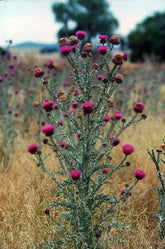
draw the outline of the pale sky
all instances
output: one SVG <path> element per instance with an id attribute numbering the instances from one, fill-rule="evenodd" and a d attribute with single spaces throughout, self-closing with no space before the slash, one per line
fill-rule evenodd
<path id="1" fill-rule="evenodd" d="M 26 41 L 40 42 L 47 43 L 52 43 L 57 42 L 56 34 L 60 26 L 58 23 L 55 23 L 55 19 L 51 9 L 52 4 L 57 0 L 0 0 L 0 45 L 3 46 L 6 40 L 12 39 L 14 43 L 18 43 Z M 114 33 L 119 34 L 126 35 L 134 28 L 136 24 L 140 22 L 147 16 L 152 15 L 156 11 L 165 11 L 165 0 L 108 0 L 110 4 L 110 10 L 113 14 L 118 20 L 120 24 L 118 30 Z M 65 0 L 61 0 L 61 2 L 65 2 Z"/>

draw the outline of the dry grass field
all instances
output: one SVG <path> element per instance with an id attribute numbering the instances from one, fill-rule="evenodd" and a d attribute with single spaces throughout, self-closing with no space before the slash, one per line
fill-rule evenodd
<path id="1" fill-rule="evenodd" d="M 26 151 L 27 145 L 31 143 L 30 135 L 27 134 L 25 140 L 18 136 L 8 168 L 5 172 L 0 172 L 0 180 L 1 184 L 0 193 L 0 221 L 1 225 L 0 238 L 0 248 L 9 249 L 30 249 L 35 248 L 35 242 L 39 241 L 50 240 L 54 232 L 53 225 L 48 216 L 45 215 L 44 211 L 48 204 L 54 197 L 45 190 L 49 188 L 53 188 L 53 182 L 37 168 L 30 155 Z M 133 172 L 135 168 L 143 169 L 147 174 L 147 177 L 135 187 L 130 198 L 127 203 L 123 208 L 119 216 L 119 220 L 128 224 L 129 230 L 114 231 L 114 233 L 120 233 L 125 241 L 119 245 L 114 245 L 114 248 L 124 248 L 137 249 L 142 248 L 151 249 L 162 248 L 158 233 L 158 226 L 156 218 L 154 216 L 158 207 L 158 203 L 156 199 L 156 194 L 152 188 L 159 186 L 159 182 L 155 172 L 154 166 L 147 153 L 146 148 L 156 148 L 161 142 L 161 138 L 165 136 L 163 128 L 164 124 L 163 120 L 158 120 L 150 116 L 146 120 L 135 128 L 133 127 L 128 130 L 121 139 L 124 142 L 128 141 L 134 145 L 136 150 L 130 159 L 131 165 L 129 170 L 116 174 L 112 180 L 112 185 L 108 186 L 106 191 L 111 192 L 113 187 L 117 194 L 125 183 L 131 183 L 133 180 Z M 57 167 L 58 163 L 54 153 L 48 160 L 49 168 Z M 117 158 L 121 153 L 120 149 L 112 156 Z M 106 236 L 113 236 L 111 233 Z M 56 212 L 54 215 L 58 215 Z"/>
<path id="2" fill-rule="evenodd" d="M 21 133 L 17 136 L 9 162 L 8 166 L 4 171 L 4 154 L 2 149 L 0 152 L 1 157 L 0 166 L 0 181 L 1 185 L 0 190 L 0 248 L 5 249 L 34 249 L 36 242 L 47 241 L 51 240 L 55 234 L 53 223 L 43 211 L 48 207 L 48 203 L 53 200 L 53 195 L 47 190 L 55 188 L 54 184 L 46 174 L 42 173 L 33 160 L 33 156 L 28 154 L 26 150 L 28 145 L 34 143 L 34 134 L 36 131 L 36 123 L 32 122 L 29 132 L 22 137 Z M 118 234 L 122 236 L 123 240 L 120 244 L 114 244 L 112 247 L 106 244 L 105 248 L 120 249 L 163 249 L 162 242 L 159 238 L 157 220 L 155 217 L 158 207 L 157 194 L 153 189 L 160 186 L 154 165 L 147 153 L 147 149 L 156 149 L 162 143 L 162 139 L 165 137 L 164 122 L 164 116 L 161 111 L 160 114 L 152 112 L 151 106 L 147 106 L 145 111 L 148 115 L 147 119 L 136 125 L 131 127 L 121 135 L 121 144 L 129 143 L 134 145 L 135 151 L 130 157 L 131 166 L 117 173 L 113 176 L 112 183 L 106 187 L 105 192 L 114 193 L 119 196 L 120 190 L 126 183 L 131 184 L 134 180 L 134 175 L 133 173 L 135 169 L 140 169 L 145 171 L 147 175 L 145 179 L 139 182 L 136 187 L 132 190 L 132 195 L 123 207 L 118 217 L 119 221 L 123 222 L 128 226 L 127 230 L 118 228 L 105 236 L 112 237 Z M 46 159 L 49 166 L 49 169 L 58 168 L 58 162 L 55 153 L 48 150 L 44 153 L 51 155 Z M 121 145 L 112 153 L 112 160 L 116 160 L 121 157 Z M 58 216 L 58 213 L 54 208 L 51 212 L 52 216 Z M 41 59 L 35 57 L 37 66 Z M 136 65 L 131 67 L 132 71 Z M 47 59 L 46 57 L 42 58 L 43 60 Z M 127 70 L 127 65 L 124 70 Z M 32 57 L 29 59 L 33 61 Z"/>

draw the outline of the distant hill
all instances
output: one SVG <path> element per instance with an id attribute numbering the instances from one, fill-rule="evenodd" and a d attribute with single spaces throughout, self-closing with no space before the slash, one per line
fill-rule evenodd
<path id="1" fill-rule="evenodd" d="M 37 50 L 41 53 L 49 53 L 58 52 L 59 50 L 59 45 L 57 44 L 47 44 L 43 43 L 27 42 L 22 42 L 24 43 L 15 44 L 17 45 L 12 45 L 11 48 L 22 49 L 33 49 Z"/>

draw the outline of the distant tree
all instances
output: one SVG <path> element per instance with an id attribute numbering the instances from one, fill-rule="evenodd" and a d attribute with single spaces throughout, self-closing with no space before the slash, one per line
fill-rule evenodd
<path id="1" fill-rule="evenodd" d="M 144 61 L 144 57 L 145 55 L 150 56 L 154 56 L 156 59 L 160 61 L 165 60 L 165 12 L 161 13 L 156 12 L 153 16 L 148 17 L 143 21 L 139 24 L 137 26 L 135 30 L 131 32 L 128 36 L 128 45 L 132 52 L 131 55 L 131 60 L 135 62 L 136 61 Z"/>
<path id="2" fill-rule="evenodd" d="M 127 36 L 124 36 L 120 35 L 120 43 L 121 41 L 120 46 L 120 50 L 122 50 L 123 51 L 128 49 L 128 45 Z"/>
<path id="3" fill-rule="evenodd" d="M 63 25 L 61 29 L 59 30 L 58 35 L 59 38 L 63 36 L 69 36 L 74 33 L 78 30 L 83 30 L 87 32 L 88 34 L 88 38 L 89 40 L 99 34 L 104 34 L 111 35 L 118 26 L 118 22 L 117 20 L 109 10 L 109 5 L 107 1 L 105 0 L 67 0 L 66 4 L 59 1 L 60 2 L 55 2 L 53 5 L 53 11 L 55 15 L 56 21 L 62 23 Z M 73 25 L 68 25 L 72 22 L 74 25 L 74 28 L 72 27 Z"/>

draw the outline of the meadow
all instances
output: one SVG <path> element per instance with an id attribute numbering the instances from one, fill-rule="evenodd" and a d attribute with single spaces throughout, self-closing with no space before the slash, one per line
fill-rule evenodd
<path id="1" fill-rule="evenodd" d="M 56 82 L 55 88 L 60 97 L 64 90 L 67 94 L 72 87 L 74 81 L 72 76 L 72 72 L 65 59 L 59 55 L 43 56 L 27 54 L 26 52 L 21 54 L 17 53 L 17 56 L 11 49 L 11 55 L 0 58 L 0 129 L 0 153 L 1 157 L 0 166 L 0 180 L 1 184 L 0 193 L 0 248 L 7 249 L 28 249 L 36 248 L 34 243 L 38 242 L 51 240 L 57 234 L 52 220 L 46 212 L 50 202 L 54 201 L 53 190 L 57 189 L 55 184 L 50 177 L 40 170 L 33 156 L 27 153 L 27 147 L 31 144 L 38 143 L 42 147 L 44 136 L 40 132 L 44 122 L 42 113 L 38 111 L 38 107 L 44 100 L 49 98 L 45 86 L 40 79 L 34 77 L 33 69 L 37 67 L 41 68 L 46 72 L 44 78 L 45 82 L 50 79 Z M 121 195 L 120 190 L 126 185 L 131 185 L 134 177 L 133 173 L 135 169 L 140 169 L 146 173 L 146 177 L 135 186 L 118 215 L 118 221 L 126 224 L 127 228 L 117 227 L 112 229 L 110 233 L 105 233 L 105 239 L 110 238 L 120 237 L 120 242 L 114 240 L 111 245 L 105 243 L 104 248 L 139 249 L 159 249 L 164 248 L 163 243 L 159 236 L 159 225 L 155 215 L 158 213 L 159 205 L 157 194 L 154 188 L 160 187 L 160 183 L 155 167 L 146 150 L 157 149 L 162 142 L 165 136 L 164 126 L 165 118 L 165 97 L 164 99 L 165 88 L 164 84 L 165 78 L 165 65 L 148 61 L 144 63 L 138 63 L 134 64 L 127 61 L 122 67 L 120 71 L 124 77 L 124 82 L 118 86 L 118 88 L 111 98 L 113 105 L 111 110 L 120 110 L 125 120 L 129 119 L 132 107 L 137 101 L 144 103 L 146 116 L 139 124 L 134 124 L 130 127 L 120 136 L 121 144 L 117 146 L 111 153 L 112 161 L 120 161 L 121 155 L 121 145 L 127 143 L 131 144 L 135 147 L 135 151 L 129 158 L 130 167 L 116 171 L 111 179 L 111 184 L 107 185 L 103 191 L 107 194 L 115 193 L 118 198 Z M 45 160 L 50 170 L 58 170 L 59 161 L 56 156 L 56 151 L 51 151 L 48 147 L 44 147 Z M 58 217 L 58 208 L 54 207 L 50 212 L 52 217 Z M 62 181 L 62 176 L 58 175 L 57 180 Z M 52 70 L 50 64 L 54 64 Z M 49 62 L 50 58 L 53 62 Z"/>

